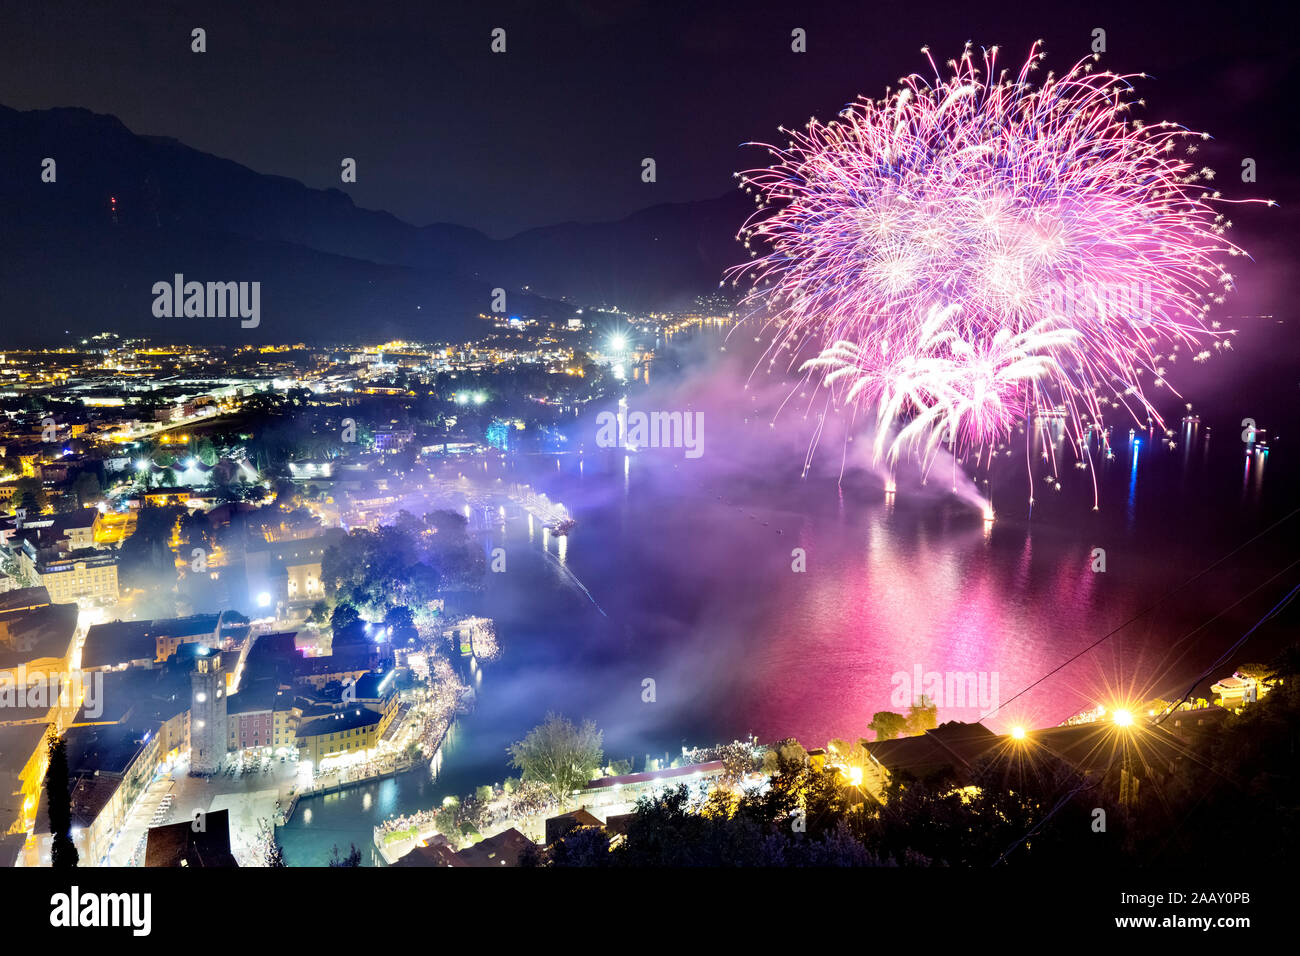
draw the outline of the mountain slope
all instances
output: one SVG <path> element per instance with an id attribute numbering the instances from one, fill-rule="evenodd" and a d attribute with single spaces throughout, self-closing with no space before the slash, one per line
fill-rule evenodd
<path id="1" fill-rule="evenodd" d="M 739 192 L 717 200 L 654 207 L 615 223 L 556 225 L 497 241 L 466 227 L 443 224 L 415 227 L 383 212 L 359 209 L 341 189 L 318 190 L 191 149 L 171 139 L 135 135 L 115 118 L 73 108 L 22 112 L 0 107 L 0 201 L 5 223 L 0 235 L 0 277 L 6 341 L 51 340 L 53 333 L 81 334 L 106 328 L 161 334 L 150 310 L 152 285 L 179 272 L 199 281 L 262 281 L 264 323 L 256 330 L 226 329 L 219 321 L 190 320 L 175 331 L 202 341 L 275 341 L 307 337 L 345 341 L 390 333 L 432 339 L 458 339 L 479 331 L 494 287 L 507 288 L 510 312 L 564 316 L 576 305 L 612 305 L 642 309 L 678 306 L 716 288 L 721 272 L 739 253 L 732 236 L 750 207 Z M 47 156 L 57 160 L 57 182 L 41 182 L 41 162 Z"/>

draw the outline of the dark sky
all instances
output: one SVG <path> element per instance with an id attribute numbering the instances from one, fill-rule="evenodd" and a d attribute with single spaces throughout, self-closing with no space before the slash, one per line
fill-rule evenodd
<path id="1" fill-rule="evenodd" d="M 614 219 L 658 202 L 709 198 L 732 188 L 731 173 L 763 159 L 743 141 L 776 137 L 775 126 L 828 117 L 861 91 L 875 96 L 900 75 L 926 66 L 918 48 L 927 43 L 942 60 L 959 53 L 965 41 L 1002 45 L 1008 61 L 1019 62 L 1034 39 L 1046 39 L 1050 66 L 1063 70 L 1088 52 L 1094 27 L 1107 30 L 1108 68 L 1155 75 L 1144 87 L 1153 119 L 1169 118 L 1212 133 L 1232 151 L 1258 159 L 1262 192 L 1286 199 L 1296 67 L 1295 14 L 1278 5 L 1129 3 L 1106 5 L 935 3 L 690 3 L 577 0 L 519 3 L 339 2 L 189 3 L 132 0 L 128 3 L 4 2 L 0 2 L 0 104 L 22 109 L 75 105 L 116 115 L 137 133 L 171 136 L 204 151 L 315 186 L 345 188 L 359 206 L 388 210 L 413 223 L 456 222 L 500 236 L 545 223 Z M 344 155 L 358 159 L 359 182 L 344 187 L 337 172 Z M 199 25 L 207 30 L 208 53 L 190 53 L 190 30 Z M 639 162 L 648 155 L 658 162 L 658 183 L 641 183 Z M 490 31 L 507 29 L 507 54 L 489 52 Z M 808 53 L 790 52 L 790 31 L 807 30 Z"/>

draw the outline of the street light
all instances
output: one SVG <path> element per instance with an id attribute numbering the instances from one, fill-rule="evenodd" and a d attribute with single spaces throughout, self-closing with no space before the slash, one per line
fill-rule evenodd
<path id="1" fill-rule="evenodd" d="M 1023 726 L 1016 726 L 1011 729 L 1011 736 L 1016 740 L 1024 740 L 1026 737 L 1026 732 Z"/>
<path id="2" fill-rule="evenodd" d="M 1120 727 L 1129 727 L 1133 725 L 1134 719 L 1131 712 L 1126 709 L 1117 709 L 1113 714 L 1112 718 L 1115 724 Z"/>

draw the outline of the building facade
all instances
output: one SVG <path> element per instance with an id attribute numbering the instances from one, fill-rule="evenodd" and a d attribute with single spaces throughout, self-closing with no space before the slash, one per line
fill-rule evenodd
<path id="1" fill-rule="evenodd" d="M 194 669 L 191 673 L 191 714 L 190 731 L 191 773 L 212 773 L 218 770 L 227 752 L 228 715 L 221 653 L 204 648 L 196 657 Z"/>

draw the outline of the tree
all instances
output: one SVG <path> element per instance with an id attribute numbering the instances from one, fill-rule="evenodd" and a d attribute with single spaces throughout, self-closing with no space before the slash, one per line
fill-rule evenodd
<path id="1" fill-rule="evenodd" d="M 73 482 L 72 490 L 80 507 L 84 508 L 92 505 L 102 497 L 102 491 L 99 479 L 93 472 L 82 471 Z"/>
<path id="2" fill-rule="evenodd" d="M 561 715 L 548 713 L 544 722 L 532 729 L 524 739 L 508 747 L 512 765 L 520 770 L 524 780 L 533 780 L 543 784 L 562 805 L 566 805 L 571 793 L 591 780 L 601 765 L 603 757 L 603 735 L 592 721 L 585 721 L 580 728 Z"/>
<path id="3" fill-rule="evenodd" d="M 196 457 L 206 466 L 211 467 L 217 463 L 218 457 L 216 450 L 211 439 L 207 437 L 202 437 L 198 444 L 198 449 Z"/>
<path id="4" fill-rule="evenodd" d="M 68 779 L 69 774 L 66 739 L 51 733 L 48 738 L 48 765 L 45 778 L 48 816 L 51 836 L 51 864 L 53 868 L 76 868 L 78 864 L 78 853 L 71 835 L 71 798 Z"/>
<path id="5" fill-rule="evenodd" d="M 893 712 L 876 712 L 867 727 L 875 732 L 877 741 L 896 739 L 903 733 L 907 726 L 907 718 L 900 714 Z"/>
<path id="6" fill-rule="evenodd" d="M 135 532 L 124 541 L 119 553 L 119 575 L 124 585 L 133 588 L 141 588 L 150 593 L 172 590 L 177 580 L 175 557 L 170 543 L 173 532 L 186 509 L 175 505 L 163 508 L 147 506 L 139 508 Z"/>
<path id="7" fill-rule="evenodd" d="M 922 696 L 918 702 L 909 706 L 906 721 L 906 733 L 913 736 L 923 733 L 927 730 L 937 727 L 937 707 L 929 697 Z"/>
<path id="8" fill-rule="evenodd" d="M 457 806 L 453 804 L 446 804 L 435 815 L 435 825 L 439 833 L 445 836 L 455 844 L 459 843 L 460 837 L 457 820 Z"/>
<path id="9" fill-rule="evenodd" d="M 1243 679 L 1253 679 L 1262 684 L 1269 684 L 1276 676 L 1275 669 L 1265 664 L 1255 663 L 1245 663 L 1236 668 L 1236 675 Z"/>
<path id="10" fill-rule="evenodd" d="M 354 844 L 350 844 L 350 850 L 346 856 L 341 856 L 337 844 L 332 849 L 332 853 L 331 858 L 328 864 L 329 867 L 360 867 L 361 863 L 361 852 Z"/>
<path id="11" fill-rule="evenodd" d="M 178 533 L 180 542 L 189 548 L 200 547 L 207 549 L 211 547 L 212 530 L 208 520 L 198 511 L 188 511 L 180 516 Z"/>
<path id="12" fill-rule="evenodd" d="M 395 632 L 407 630 L 415 626 L 410 608 L 402 604 L 390 608 L 386 614 L 384 621 L 385 625 L 393 628 Z"/>
<path id="13" fill-rule="evenodd" d="M 1283 651 L 1271 668 L 1277 684 L 1266 695 L 1224 719 L 1216 733 L 1198 736 L 1189 747 L 1189 752 L 1160 787 L 1159 800 L 1140 805 L 1139 812 L 1146 818 L 1137 832 L 1141 864 L 1182 867 L 1202 862 L 1220 846 L 1248 847 L 1252 859 L 1279 871 L 1290 865 L 1297 850 L 1300 791 L 1294 764 L 1300 725 L 1300 644 Z M 1294 613 L 1291 621 L 1282 626 L 1294 627 Z"/>
<path id="14" fill-rule="evenodd" d="M 331 619 L 331 613 L 327 602 L 323 600 L 319 600 L 312 605 L 305 620 L 310 623 L 325 624 Z"/>
<path id="15" fill-rule="evenodd" d="M 355 606 L 345 601 L 339 603 L 334 609 L 331 615 L 330 622 L 332 630 L 337 633 L 356 626 L 361 620 L 360 614 Z"/>
<path id="16" fill-rule="evenodd" d="M 1119 865 L 1129 834 L 1127 814 L 1115 801 L 1117 780 L 1108 785 L 1084 777 L 1065 761 L 1046 751 L 993 752 L 972 766 L 969 779 L 958 779 L 949 767 L 918 780 L 906 773 L 894 774 L 887 785 L 883 810 L 870 823 L 865 841 L 869 850 L 900 864 L 919 863 L 939 866 L 987 868 L 1001 861 L 1002 865 L 1088 868 Z M 1092 825 L 1100 809 L 1107 829 L 1098 832 Z"/>
<path id="17" fill-rule="evenodd" d="M 581 826 L 572 829 L 552 847 L 550 866 L 559 868 L 570 867 L 606 867 L 612 864 L 610 853 L 610 837 L 603 828 L 594 826 Z"/>
<path id="18" fill-rule="evenodd" d="M 34 516 L 43 512 L 48 503 L 47 496 L 42 483 L 38 478 L 28 476 L 19 479 L 16 483 L 12 506 L 15 510 L 19 508 L 26 508 L 29 515 Z"/>

